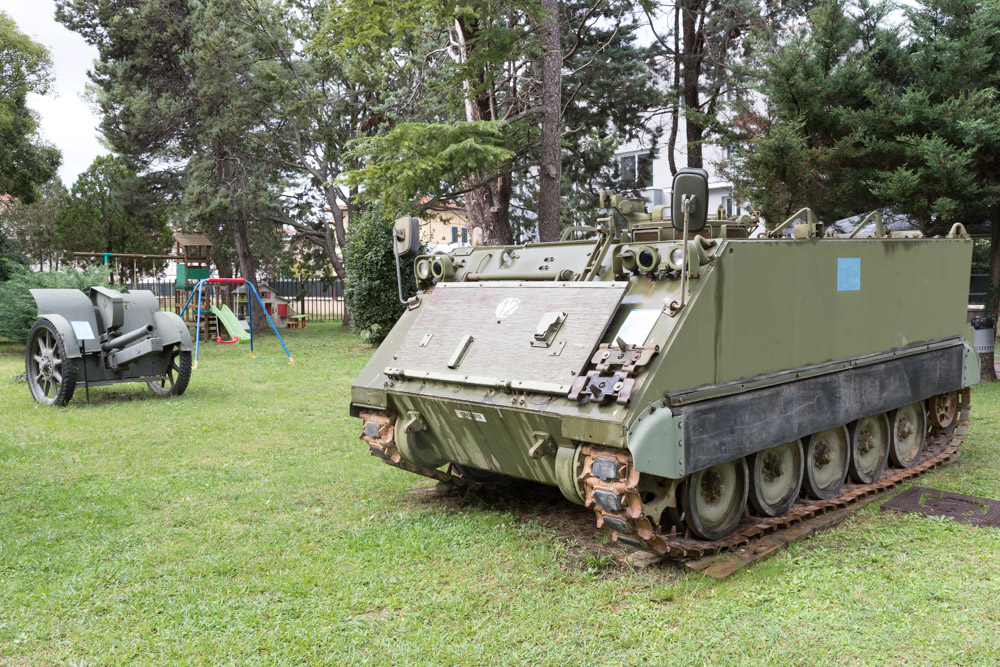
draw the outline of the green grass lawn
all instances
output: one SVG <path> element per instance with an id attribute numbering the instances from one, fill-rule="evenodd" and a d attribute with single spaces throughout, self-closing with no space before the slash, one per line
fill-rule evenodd
<path id="1" fill-rule="evenodd" d="M 360 424 L 346 415 L 350 382 L 371 353 L 339 325 L 312 325 L 286 335 L 297 364 L 288 367 L 273 336 L 263 340 L 261 352 L 275 362 L 249 360 L 247 346 L 207 344 L 185 396 L 156 400 L 143 384 L 92 389 L 89 406 L 80 390 L 67 409 L 37 406 L 14 376 L 23 370 L 22 349 L 0 345 L 0 663 L 36 665 L 50 663 L 565 663 L 660 664 L 668 663 L 907 664 L 989 663 L 1000 659 L 1000 529 L 967 527 L 946 519 L 884 513 L 874 503 L 846 522 L 728 580 L 717 581 L 674 567 L 633 569 L 623 562 L 624 550 L 578 534 L 593 518 L 552 494 L 556 509 L 548 516 L 515 497 L 422 498 L 410 492 L 432 482 L 381 464 L 357 437 Z M 925 477 L 921 485 L 1000 499 L 1000 385 L 974 389 L 972 425 L 959 462 Z"/>

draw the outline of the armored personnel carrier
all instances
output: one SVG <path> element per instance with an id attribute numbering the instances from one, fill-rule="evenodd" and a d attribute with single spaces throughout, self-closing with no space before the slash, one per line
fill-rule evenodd
<path id="1" fill-rule="evenodd" d="M 362 438 L 385 463 L 440 480 L 478 488 L 501 474 L 557 486 L 568 500 L 590 508 L 615 539 L 657 553 L 686 557 L 714 552 L 909 479 L 953 457 L 968 418 L 969 387 L 979 380 L 979 365 L 965 317 L 972 244 L 959 224 L 944 238 L 923 238 L 918 232 L 886 233 L 877 214 L 869 215 L 850 235 L 829 235 L 808 208 L 798 212 L 764 238 L 750 238 L 751 217 L 709 219 L 706 172 L 687 168 L 675 177 L 671 205 L 646 209 L 641 201 L 611 196 L 612 215 L 591 228 L 571 228 L 560 242 L 507 247 L 467 247 L 415 259 L 419 292 L 352 386 L 351 415 L 363 419 Z M 415 219 L 396 223 L 396 256 L 414 256 L 417 247 Z M 583 231 L 594 238 L 570 238 Z"/>

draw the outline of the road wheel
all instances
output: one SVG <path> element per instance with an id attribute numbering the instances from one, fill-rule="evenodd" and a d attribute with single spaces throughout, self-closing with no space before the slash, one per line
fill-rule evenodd
<path id="1" fill-rule="evenodd" d="M 682 498 L 685 517 L 687 525 L 694 534 L 706 540 L 718 540 L 732 532 L 741 521 L 746 505 L 748 493 L 748 468 L 744 457 L 736 460 L 721 464 L 693 473 L 689 478 Z"/>
<path id="2" fill-rule="evenodd" d="M 842 426 L 809 436 L 806 444 L 803 483 L 806 494 L 813 498 L 821 500 L 832 498 L 840 491 L 848 472 L 848 464 L 850 456 L 847 428 Z"/>
<path id="3" fill-rule="evenodd" d="M 25 353 L 26 376 L 32 396 L 41 403 L 60 406 L 66 405 L 72 398 L 76 386 L 77 365 L 76 361 L 67 357 L 64 340 L 53 324 L 47 320 L 39 319 L 30 330 Z"/>
<path id="4" fill-rule="evenodd" d="M 754 510 L 760 515 L 772 517 L 781 515 L 787 512 L 798 497 L 803 477 L 803 449 L 800 439 L 755 453 L 749 457 L 749 472 L 750 484 L 749 501 Z"/>
<path id="5" fill-rule="evenodd" d="M 917 402 L 890 412 L 890 444 L 889 455 L 894 465 L 900 468 L 908 468 L 917 462 L 923 452 L 926 440 L 927 426 L 926 414 L 923 402 Z"/>
<path id="6" fill-rule="evenodd" d="M 850 473 L 852 480 L 859 484 L 870 484 L 876 481 L 882 473 L 888 460 L 890 432 L 888 416 L 884 413 L 859 419 L 849 427 L 851 442 Z"/>

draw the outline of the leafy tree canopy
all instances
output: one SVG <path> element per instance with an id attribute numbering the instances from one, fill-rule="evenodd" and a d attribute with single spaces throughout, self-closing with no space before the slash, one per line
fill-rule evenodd
<path id="1" fill-rule="evenodd" d="M 0 194 L 8 194 L 30 204 L 36 197 L 36 186 L 52 178 L 61 161 L 60 151 L 40 140 L 37 130 L 37 115 L 26 106 L 28 93 L 46 94 L 51 81 L 51 60 L 46 48 L 22 33 L 9 15 L 0 10 Z"/>
<path id="2" fill-rule="evenodd" d="M 47 261 L 50 269 L 56 268 L 61 259 L 61 250 L 58 246 L 57 231 L 57 221 L 62 208 L 66 205 L 68 193 L 60 178 L 57 176 L 37 188 L 39 197 L 35 202 L 27 204 L 20 200 L 15 200 L 0 208 L 0 232 L 5 231 L 34 262 L 41 266 Z"/>
<path id="3" fill-rule="evenodd" d="M 167 225 L 167 212 L 164 207 L 150 198 L 150 190 L 143 181 L 118 158 L 109 155 L 96 158 L 90 167 L 79 176 L 58 219 L 58 244 L 67 251 L 155 254 L 165 254 L 172 246 L 172 236 Z M 130 275 L 132 266 L 125 262 L 128 267 L 124 272 Z"/>
<path id="4" fill-rule="evenodd" d="M 348 176 L 348 182 L 379 198 L 389 194 L 388 206 L 400 214 L 423 196 L 465 203 L 473 226 L 483 226 L 486 242 L 511 242 L 510 211 L 519 227 L 529 229 L 536 219 L 540 152 L 540 122 L 548 107 L 543 95 L 542 56 L 538 24 L 544 17 L 536 2 L 483 0 L 462 4 L 410 0 L 404 3 L 347 1 L 331 5 L 324 32 L 312 42 L 312 51 L 338 58 L 371 111 L 349 154 L 359 163 Z M 564 193 L 595 192 L 608 183 L 613 145 L 633 137 L 646 125 L 645 111 L 657 98 L 650 71 L 648 50 L 636 46 L 633 2 L 597 3 L 570 0 L 560 3 L 557 19 L 562 53 L 560 109 Z M 579 202 L 571 197 L 562 218 L 571 220 Z M 402 157 L 392 147 L 401 147 Z"/>

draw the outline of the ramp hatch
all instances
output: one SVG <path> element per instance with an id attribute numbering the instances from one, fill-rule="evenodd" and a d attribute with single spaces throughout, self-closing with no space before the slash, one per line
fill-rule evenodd
<path id="1" fill-rule="evenodd" d="M 443 381 L 557 394 L 567 394 L 574 381 L 584 370 L 616 312 L 629 286 L 628 282 L 497 282 L 441 283 L 430 293 L 396 353 L 392 366 L 384 370 L 388 376 Z"/>

